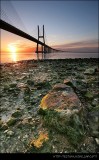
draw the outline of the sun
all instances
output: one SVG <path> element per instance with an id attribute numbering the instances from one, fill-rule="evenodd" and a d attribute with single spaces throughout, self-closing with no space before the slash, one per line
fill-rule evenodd
<path id="1" fill-rule="evenodd" d="M 11 57 L 14 62 L 16 62 L 17 58 L 16 51 L 17 51 L 16 47 L 10 44 L 9 46 L 8 44 L 8 48 L 11 54 Z"/>

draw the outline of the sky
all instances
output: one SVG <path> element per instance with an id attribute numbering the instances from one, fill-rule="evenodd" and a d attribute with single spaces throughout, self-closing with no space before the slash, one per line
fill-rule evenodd
<path id="1" fill-rule="evenodd" d="M 88 1 L 83 0 L 77 1 L 64 1 L 51 1 L 53 0 L 47 1 L 42 1 L 16 0 L 9 1 L 1 0 L 1 18 L 7 22 L 13 25 L 26 32 L 32 36 L 37 37 L 37 25 L 39 25 L 41 34 L 42 32 L 42 26 L 44 23 L 46 36 L 47 40 L 46 43 L 51 46 L 58 49 L 68 50 L 76 52 L 98 52 L 98 1 L 94 0 Z M 1 33 L 1 51 L 7 51 L 9 44 L 16 46 L 18 51 L 31 52 L 34 45 L 35 48 L 36 44 L 32 42 L 25 39 L 2 30 Z"/>

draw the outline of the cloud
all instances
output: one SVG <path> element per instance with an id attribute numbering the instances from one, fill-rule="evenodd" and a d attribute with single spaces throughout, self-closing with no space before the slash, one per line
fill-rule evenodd
<path id="1" fill-rule="evenodd" d="M 94 39 L 95 40 L 87 40 L 78 42 L 68 43 L 69 44 L 55 45 L 53 46 L 54 48 L 61 49 L 74 52 L 98 52 L 98 40 Z"/>

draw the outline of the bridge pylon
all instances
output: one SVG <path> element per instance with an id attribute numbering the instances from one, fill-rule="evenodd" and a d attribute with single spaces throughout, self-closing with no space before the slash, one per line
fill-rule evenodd
<path id="1" fill-rule="evenodd" d="M 36 54 L 37 52 L 37 58 L 39 61 L 39 53 L 42 53 L 42 59 L 46 58 L 45 57 L 45 43 L 44 30 L 44 24 L 43 27 L 43 33 L 42 37 L 39 33 L 40 33 L 39 30 L 39 24 L 38 26 L 38 42 L 41 37 L 43 40 L 44 45 L 41 46 L 42 51 L 39 51 L 39 43 L 37 43 Z"/>

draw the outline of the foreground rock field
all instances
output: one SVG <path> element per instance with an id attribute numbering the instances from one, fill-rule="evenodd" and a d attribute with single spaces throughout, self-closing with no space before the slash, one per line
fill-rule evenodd
<path id="1" fill-rule="evenodd" d="M 99 105 L 98 101 L 99 89 L 99 76 L 98 59 L 65 59 L 63 60 L 52 60 L 28 61 L 21 61 L 16 63 L 2 64 L 0 66 L 0 106 L 0 152 L 3 153 L 64 153 L 97 153 L 99 145 L 99 132 L 98 128 L 99 122 Z"/>

